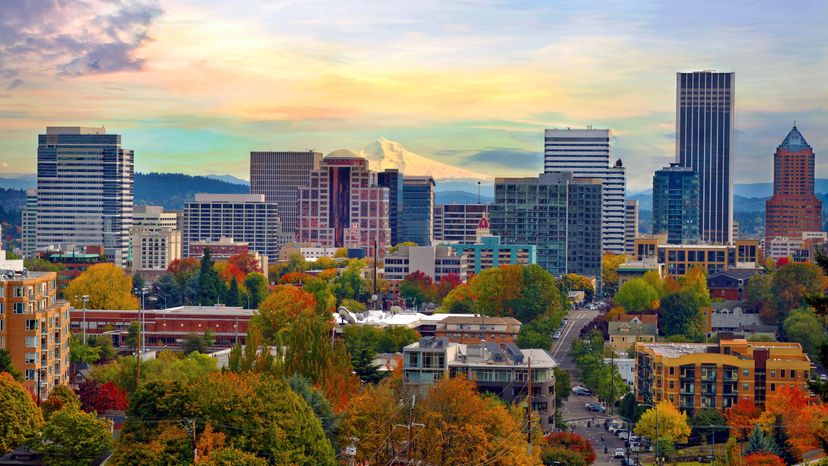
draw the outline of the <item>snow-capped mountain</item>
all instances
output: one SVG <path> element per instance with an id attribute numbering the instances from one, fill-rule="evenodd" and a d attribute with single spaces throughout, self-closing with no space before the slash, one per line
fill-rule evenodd
<path id="1" fill-rule="evenodd" d="M 469 170 L 460 168 L 428 158 L 407 150 L 402 144 L 381 137 L 363 149 L 360 154 L 370 161 L 370 169 L 378 171 L 396 168 L 408 175 L 429 175 L 438 180 L 455 179 L 492 180 L 493 177 Z"/>

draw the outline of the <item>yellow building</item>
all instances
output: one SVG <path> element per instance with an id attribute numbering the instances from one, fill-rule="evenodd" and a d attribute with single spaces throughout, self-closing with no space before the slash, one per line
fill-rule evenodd
<path id="1" fill-rule="evenodd" d="M 725 409 L 730 407 L 743 397 L 763 406 L 766 396 L 785 386 L 806 390 L 811 370 L 811 362 L 798 343 L 784 342 L 749 342 L 743 339 L 723 339 L 717 344 L 673 343 L 636 343 L 636 397 L 639 401 L 651 403 L 667 399 L 680 409 L 691 415 L 698 409 L 706 408 Z"/>
<path id="2" fill-rule="evenodd" d="M 9 350 L 14 367 L 24 375 L 24 384 L 29 391 L 37 396 L 36 387 L 40 384 L 40 398 L 45 399 L 52 388 L 57 385 L 64 385 L 68 383 L 69 362 L 69 303 L 57 300 L 56 272 L 35 272 L 4 270 L 0 278 L 0 347 Z"/>
<path id="3" fill-rule="evenodd" d="M 636 237 L 634 261 L 654 261 L 660 264 L 664 264 L 666 275 L 674 277 L 684 276 L 691 268 L 700 267 L 709 275 L 718 272 L 737 268 L 746 269 L 758 269 L 761 259 L 758 240 L 736 240 L 733 245 L 683 244 L 667 244 L 664 235 L 653 235 Z"/>
<path id="4" fill-rule="evenodd" d="M 655 322 L 643 322 L 636 316 L 634 316 L 626 321 L 612 321 L 608 323 L 609 346 L 616 355 L 626 355 L 629 350 L 633 348 L 636 343 L 641 342 L 655 342 L 657 338 L 657 326 Z"/>

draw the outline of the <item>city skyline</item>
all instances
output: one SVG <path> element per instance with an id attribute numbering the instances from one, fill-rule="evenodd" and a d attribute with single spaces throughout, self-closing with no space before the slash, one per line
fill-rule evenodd
<path id="1" fill-rule="evenodd" d="M 67 8 L 46 3 L 12 6 L 0 26 L 0 176 L 35 172 L 35 135 L 47 125 L 105 125 L 135 151 L 136 170 L 231 175 L 247 179 L 250 150 L 315 150 L 326 153 L 342 148 L 358 150 L 381 136 L 400 142 L 413 153 L 489 175 L 532 176 L 543 171 L 543 129 L 548 127 L 611 128 L 613 157 L 625 160 L 630 192 L 647 189 L 653 172 L 675 159 L 675 72 L 711 69 L 737 73 L 735 183 L 771 181 L 771 163 L 779 134 L 796 121 L 815 149 L 817 177 L 828 175 L 828 166 L 818 158 L 828 142 L 825 86 L 828 32 L 820 26 L 828 16 L 828 7 L 818 2 L 717 4 L 715 18 L 703 4 L 696 8 L 645 3 L 609 5 L 600 11 L 565 3 L 400 4 L 380 9 L 370 4 L 324 4 L 260 6 L 252 2 L 230 7 L 217 2 L 133 1 L 110 6 L 92 0 Z"/>

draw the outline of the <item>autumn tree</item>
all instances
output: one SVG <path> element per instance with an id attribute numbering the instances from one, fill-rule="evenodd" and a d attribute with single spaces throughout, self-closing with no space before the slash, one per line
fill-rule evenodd
<path id="1" fill-rule="evenodd" d="M 400 296 L 415 305 L 433 301 L 435 296 L 435 287 L 432 279 L 424 273 L 420 271 L 415 271 L 404 278 L 400 285 Z"/>
<path id="2" fill-rule="evenodd" d="M 573 273 L 569 273 L 564 276 L 562 281 L 566 289 L 572 291 L 584 291 L 586 299 L 587 301 L 591 301 L 595 291 L 591 280 L 584 276 Z"/>
<path id="3" fill-rule="evenodd" d="M 339 427 L 339 434 L 340 444 L 347 444 L 353 436 L 359 438 L 359 445 L 355 459 L 357 464 L 389 464 L 395 455 L 395 444 L 404 438 L 404 432 L 395 426 L 399 423 L 407 422 L 405 404 L 401 402 L 397 393 L 388 385 L 384 383 L 379 385 L 369 385 L 357 395 L 351 399 L 342 414 L 342 420 Z"/>
<path id="4" fill-rule="evenodd" d="M 592 464 L 596 459 L 596 454 L 590 441 L 585 437 L 574 433 L 564 432 L 555 432 L 544 437 L 542 455 L 545 464 L 553 464 L 554 460 L 559 460 L 561 464 L 586 466 Z M 571 453 L 575 453 L 577 457 L 571 457 Z"/>
<path id="5" fill-rule="evenodd" d="M 91 464 L 105 453 L 111 451 L 113 442 L 108 420 L 100 419 L 94 414 L 80 411 L 74 406 L 68 406 L 51 415 L 45 424 L 42 433 L 32 447 L 44 456 L 47 465 L 72 466 L 84 464 Z"/>
<path id="6" fill-rule="evenodd" d="M 30 394 L 22 385 L 7 373 L 0 373 L 0 453 L 5 454 L 35 436 L 41 426 L 43 421 L 41 413 Z"/>
<path id="7" fill-rule="evenodd" d="M 625 282 L 620 287 L 618 291 L 613 298 L 615 303 L 622 306 L 628 313 L 639 313 L 656 308 L 658 305 L 658 294 L 647 282 L 639 278 L 635 278 Z"/>
<path id="8" fill-rule="evenodd" d="M 761 409 L 750 399 L 746 398 L 741 398 L 737 403 L 725 411 L 725 416 L 727 421 L 727 425 L 731 428 L 731 435 L 739 439 L 743 439 L 747 437 L 755 425 L 761 413 Z"/>
<path id="9" fill-rule="evenodd" d="M 770 453 L 754 453 L 748 455 L 743 458 L 743 462 L 745 466 L 785 466 L 786 464 L 784 460 L 780 456 Z"/>
<path id="10" fill-rule="evenodd" d="M 465 314 L 474 312 L 477 298 L 474 294 L 473 288 L 468 284 L 461 284 L 448 293 L 446 297 L 443 300 L 441 306 L 441 312 Z"/>
<path id="11" fill-rule="evenodd" d="M 602 283 L 612 289 L 617 289 L 619 281 L 617 270 L 619 266 L 628 260 L 627 255 L 616 254 L 605 252 L 602 257 Z"/>
<path id="12" fill-rule="evenodd" d="M 817 411 L 814 407 L 809 407 L 809 397 L 802 389 L 780 386 L 775 391 L 768 394 L 766 398 L 765 408 L 758 421 L 765 431 L 772 433 L 779 449 L 780 456 L 787 460 L 792 458 L 799 459 L 805 453 L 819 447 L 819 443 L 811 426 L 811 420 L 813 413 Z"/>
<path id="13" fill-rule="evenodd" d="M 124 270 L 111 263 L 101 263 L 92 265 L 69 283 L 64 290 L 63 294 L 75 308 L 81 308 L 84 304 L 81 296 L 87 295 L 86 309 L 137 309 L 139 305 L 138 299 L 132 293 L 133 286 L 132 279 Z"/>
<path id="14" fill-rule="evenodd" d="M 228 258 L 227 262 L 242 272 L 243 276 L 256 272 L 261 272 L 261 268 L 259 260 L 256 258 L 254 253 L 250 252 L 242 252 L 244 253 L 235 254 Z"/>
<path id="15" fill-rule="evenodd" d="M 460 276 L 455 273 L 450 273 L 443 276 L 435 285 L 434 289 L 436 302 L 441 303 L 450 292 L 462 284 Z"/>
<path id="16" fill-rule="evenodd" d="M 64 408 L 76 409 L 80 409 L 80 399 L 71 389 L 64 385 L 58 385 L 53 388 L 46 400 L 41 403 L 41 408 L 44 418 L 48 421 L 52 414 Z"/>
<path id="17" fill-rule="evenodd" d="M 671 443 L 682 442 L 686 442 L 691 432 L 687 419 L 687 414 L 679 411 L 671 402 L 664 400 L 656 404 L 656 406 L 646 411 L 641 417 L 634 430 L 637 435 L 644 436 L 651 439 L 662 439 Z M 656 432 L 656 421 L 658 424 L 658 428 Z"/>
<path id="18" fill-rule="evenodd" d="M 562 298 L 555 278 L 539 265 L 506 265 L 495 268 L 486 269 L 472 279 L 470 283 L 471 293 L 474 297 L 474 311 L 489 316 L 504 316 L 513 317 L 524 323 L 559 312 L 563 309 Z M 454 294 L 450 293 L 446 301 Z"/>
<path id="19" fill-rule="evenodd" d="M 293 286 L 287 285 L 280 285 L 275 287 L 272 293 L 260 304 L 258 312 L 254 314 L 251 324 L 258 327 L 262 333 L 263 341 L 268 345 L 275 345 L 279 341 L 278 336 L 287 326 L 290 322 L 296 320 L 299 316 L 306 317 L 312 317 L 316 308 L 316 301 L 313 295 Z"/>

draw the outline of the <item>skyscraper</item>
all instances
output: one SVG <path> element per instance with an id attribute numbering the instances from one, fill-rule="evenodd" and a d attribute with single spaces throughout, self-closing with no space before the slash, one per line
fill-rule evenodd
<path id="1" fill-rule="evenodd" d="M 653 177 L 653 234 L 667 233 L 667 244 L 689 244 L 698 243 L 700 234 L 699 223 L 699 175 L 693 169 L 673 163 L 669 166 L 656 171 Z"/>
<path id="2" fill-rule="evenodd" d="M 822 202 L 814 195 L 814 180 L 815 158 L 814 152 L 795 125 L 775 151 L 774 158 L 774 194 L 766 203 L 766 240 L 778 237 L 801 238 L 803 232 L 814 232 L 822 230 Z"/>
<path id="3" fill-rule="evenodd" d="M 421 246 L 430 246 L 433 240 L 433 231 L 435 196 L 435 180 L 430 176 L 405 176 L 403 180 L 403 202 L 402 233 L 401 242 L 412 242 Z"/>
<path id="4" fill-rule="evenodd" d="M 282 232 L 292 240 L 293 236 L 299 225 L 298 202 L 298 188 L 308 186 L 311 171 L 318 169 L 322 157 L 322 153 L 311 151 L 251 151 L 250 156 L 250 186 L 252 194 L 264 194 L 267 202 L 277 202 L 282 225 Z"/>
<path id="5" fill-rule="evenodd" d="M 71 127 L 47 127 L 46 133 L 38 136 L 37 224 L 36 243 L 38 249 L 50 246 L 103 246 L 106 256 L 119 266 L 126 266 L 129 254 L 129 232 L 132 222 L 134 180 L 133 169 L 133 151 L 121 148 L 121 135 L 107 134 L 104 128 Z"/>
<path id="6" fill-rule="evenodd" d="M 691 168 L 699 174 L 700 192 L 700 230 L 701 240 L 717 244 L 728 244 L 732 242 L 733 202 L 734 125 L 735 73 L 701 72 L 677 73 L 676 161 L 682 166 Z"/>
<path id="7" fill-rule="evenodd" d="M 603 185 L 602 206 L 602 250 L 620 254 L 625 253 L 625 169 L 620 160 L 610 163 L 610 131 L 606 129 L 593 129 L 589 127 L 585 129 L 545 129 L 544 169 L 545 173 L 569 171 L 576 177 L 600 179 Z"/>
<path id="8" fill-rule="evenodd" d="M 310 186 L 299 188 L 299 208 L 300 220 L 297 236 L 298 242 L 314 244 L 323 247 L 344 247 L 367 248 L 370 256 L 374 254 L 374 244 L 380 249 L 376 253 L 381 257 L 384 251 L 389 245 L 391 234 L 389 226 L 389 199 L 388 188 L 378 186 L 377 173 L 369 170 L 369 163 L 365 158 L 351 151 L 345 150 L 338 150 L 327 155 L 322 159 L 319 170 L 312 171 Z"/>
<path id="9" fill-rule="evenodd" d="M 637 200 L 626 200 L 625 207 L 625 254 L 632 256 L 635 252 L 635 239 L 638 235 L 639 211 L 639 204 Z"/>
<path id="10" fill-rule="evenodd" d="M 434 224 L 433 233 L 435 242 L 445 241 L 472 244 L 477 241 L 477 230 L 482 219 L 488 215 L 488 204 L 477 204 L 455 204 L 435 205 L 434 214 Z"/>
<path id="11" fill-rule="evenodd" d="M 391 233 L 390 245 L 396 245 L 401 243 L 402 231 L 403 201 L 403 181 L 404 175 L 397 169 L 386 169 L 377 174 L 379 186 L 388 188 L 389 194 L 389 225 Z"/>
<path id="12" fill-rule="evenodd" d="M 26 189 L 26 203 L 22 213 L 22 251 L 25 258 L 31 258 L 36 250 L 37 234 L 37 189 Z"/>
<path id="13" fill-rule="evenodd" d="M 537 263 L 556 276 L 572 273 L 595 277 L 600 283 L 601 271 L 601 234 L 602 184 L 600 179 L 574 178 L 570 172 L 543 173 L 537 177 L 519 178 L 495 178 L 495 201 L 489 208 L 491 232 L 500 236 L 503 244 L 536 244 Z"/>

